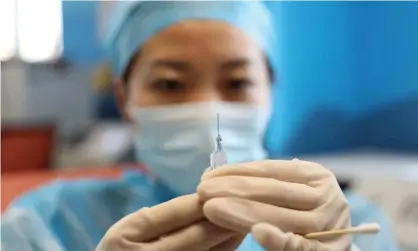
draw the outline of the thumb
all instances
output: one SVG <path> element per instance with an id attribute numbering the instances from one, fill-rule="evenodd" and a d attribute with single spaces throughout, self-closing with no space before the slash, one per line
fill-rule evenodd
<path id="1" fill-rule="evenodd" d="M 264 223 L 259 223 L 252 227 L 251 233 L 259 244 L 268 251 L 330 251 L 325 246 L 316 240 L 310 240 L 298 235 L 291 233 L 285 233 L 278 228 L 274 226 Z"/>

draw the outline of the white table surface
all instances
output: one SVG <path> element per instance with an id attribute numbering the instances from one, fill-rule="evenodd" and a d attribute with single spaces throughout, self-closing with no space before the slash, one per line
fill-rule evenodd
<path id="1" fill-rule="evenodd" d="M 353 180 L 353 192 L 361 196 L 367 197 L 371 201 L 382 209 L 391 221 L 395 235 L 401 246 L 405 251 L 413 250 L 418 251 L 418 227 L 416 219 L 418 212 L 417 204 L 411 201 L 418 197 L 418 154 L 404 154 L 389 152 L 383 152 L 368 150 L 355 151 L 337 154 L 323 155 L 301 157 L 299 158 L 319 163 L 332 171 L 339 178 Z M 410 208 L 409 213 L 408 220 L 401 220 L 400 216 L 404 215 L 405 206 Z M 405 205 L 409 201 L 409 206 Z"/>
<path id="2" fill-rule="evenodd" d="M 340 178 L 356 178 L 379 179 L 396 179 L 414 181 L 418 182 L 418 154 L 405 154 L 390 152 L 367 150 L 357 150 L 359 151 L 354 151 L 336 154 L 313 155 L 299 158 L 319 163 L 334 172 L 335 175 Z"/>

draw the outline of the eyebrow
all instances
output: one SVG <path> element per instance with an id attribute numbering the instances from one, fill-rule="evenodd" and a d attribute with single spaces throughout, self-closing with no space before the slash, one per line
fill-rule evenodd
<path id="1" fill-rule="evenodd" d="M 192 64 L 188 62 L 184 61 L 176 60 L 170 60 L 162 59 L 156 61 L 152 63 L 152 68 L 164 67 L 173 69 L 181 71 L 186 71 L 192 68 Z M 238 59 L 234 59 L 223 62 L 220 67 L 223 70 L 230 70 L 250 65 L 251 63 L 250 59 L 244 58 L 236 58 Z"/>
<path id="2" fill-rule="evenodd" d="M 223 69 L 229 70 L 238 68 L 250 65 L 251 63 L 252 62 L 248 59 L 244 58 L 237 58 L 239 59 L 235 59 L 224 62 L 221 66 L 222 70 Z"/>
<path id="3" fill-rule="evenodd" d="M 191 68 L 191 64 L 187 62 L 183 61 L 171 60 L 157 60 L 152 64 L 152 68 L 164 67 L 169 68 L 170 68 L 181 71 L 185 71 Z"/>

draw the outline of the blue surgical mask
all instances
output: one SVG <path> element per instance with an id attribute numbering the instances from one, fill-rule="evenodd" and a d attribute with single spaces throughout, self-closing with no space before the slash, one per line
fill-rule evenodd
<path id="1" fill-rule="evenodd" d="M 258 106 L 239 103 L 221 102 L 209 102 L 205 103 L 187 103 L 178 105 L 160 106 L 149 108 L 133 108 L 131 113 L 138 128 L 135 133 L 135 141 L 137 158 L 142 160 L 153 172 L 159 179 L 177 194 L 185 194 L 194 193 L 204 171 L 210 164 L 210 154 L 214 151 L 217 133 L 217 113 L 219 113 L 220 121 L 220 133 L 222 137 L 223 149 L 227 154 L 229 163 L 238 163 L 264 159 L 266 155 L 263 146 L 264 132 L 270 116 L 270 106 Z"/>

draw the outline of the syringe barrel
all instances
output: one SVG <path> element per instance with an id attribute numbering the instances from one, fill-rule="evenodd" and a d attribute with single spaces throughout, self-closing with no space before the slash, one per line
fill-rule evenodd
<path id="1" fill-rule="evenodd" d="M 227 154 L 224 152 L 220 151 L 216 151 L 212 153 L 210 157 L 211 166 L 212 168 L 216 168 L 220 166 L 224 165 L 228 163 L 227 160 Z"/>

